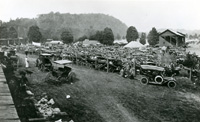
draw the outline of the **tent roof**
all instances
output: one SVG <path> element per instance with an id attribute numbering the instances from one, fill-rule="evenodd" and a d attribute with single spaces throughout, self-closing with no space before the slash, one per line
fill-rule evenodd
<path id="1" fill-rule="evenodd" d="M 114 43 L 121 44 L 127 44 L 128 43 L 126 39 L 123 39 L 119 40 L 114 40 L 113 44 Z"/>
<path id="2" fill-rule="evenodd" d="M 130 42 L 126 45 L 123 47 L 127 48 L 125 47 L 132 48 L 137 48 L 144 47 L 146 45 L 142 45 L 140 42 L 136 41 L 132 41 Z"/>
<path id="3" fill-rule="evenodd" d="M 54 44 L 59 44 L 57 43 L 63 44 L 63 42 L 61 41 L 49 41 L 51 42 L 47 42 L 45 43 Z"/>
<path id="4" fill-rule="evenodd" d="M 83 41 L 83 45 L 87 46 L 90 45 L 96 45 L 100 44 L 98 41 L 94 40 L 89 40 L 87 39 Z"/>

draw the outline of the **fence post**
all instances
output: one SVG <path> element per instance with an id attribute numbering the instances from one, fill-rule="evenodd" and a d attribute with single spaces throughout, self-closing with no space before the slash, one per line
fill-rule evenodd
<path id="1" fill-rule="evenodd" d="M 107 57 L 107 72 L 109 72 L 109 61 Z"/>
<path id="2" fill-rule="evenodd" d="M 192 80 L 192 68 L 190 68 L 190 72 L 189 79 Z"/>
<path id="3" fill-rule="evenodd" d="M 95 59 L 95 69 L 97 69 L 97 65 L 96 67 L 97 63 L 97 59 Z"/>

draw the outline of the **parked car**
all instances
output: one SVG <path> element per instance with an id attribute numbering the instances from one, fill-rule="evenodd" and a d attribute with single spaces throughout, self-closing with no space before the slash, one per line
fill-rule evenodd
<path id="1" fill-rule="evenodd" d="M 174 76 L 170 77 L 166 77 L 165 74 L 165 69 L 162 67 L 155 66 L 149 65 L 141 65 L 140 72 L 141 76 L 142 76 L 140 80 L 141 83 L 146 85 L 147 84 L 151 83 L 154 84 L 162 85 L 166 85 L 170 88 L 175 88 L 176 86 L 176 82 L 175 78 L 172 77 Z"/>
<path id="2" fill-rule="evenodd" d="M 47 82 L 55 84 L 68 83 L 73 83 L 75 81 L 76 75 L 73 71 L 71 67 L 66 65 L 72 63 L 72 61 L 68 60 L 58 60 L 53 62 L 54 69 L 50 72 L 49 73 L 46 77 L 45 80 Z"/>
<path id="3" fill-rule="evenodd" d="M 38 59 L 37 57 L 36 64 L 36 68 L 37 66 L 39 70 L 44 71 L 48 70 L 49 71 L 53 69 L 53 66 L 51 61 L 52 55 L 53 54 L 42 53 L 44 54 L 40 54 L 39 57 Z"/>

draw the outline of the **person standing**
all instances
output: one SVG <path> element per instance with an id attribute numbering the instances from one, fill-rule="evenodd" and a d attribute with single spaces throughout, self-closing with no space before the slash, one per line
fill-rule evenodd
<path id="1" fill-rule="evenodd" d="M 29 66 L 29 62 L 27 56 L 25 58 L 25 67 L 28 68 Z"/>
<path id="2" fill-rule="evenodd" d="M 29 49 L 28 46 L 25 50 L 25 54 L 27 57 Z"/>

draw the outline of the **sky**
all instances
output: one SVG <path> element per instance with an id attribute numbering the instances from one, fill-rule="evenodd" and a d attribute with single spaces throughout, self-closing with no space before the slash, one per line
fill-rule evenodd
<path id="1" fill-rule="evenodd" d="M 190 30 L 200 30 L 200 0 L 0 0 L 1 7 L 0 8 L 0 18 L 3 22 L 7 22 L 11 19 L 22 18 L 36 18 L 39 14 L 43 14 L 52 12 L 69 13 L 73 14 L 86 13 L 102 13 L 107 15 L 111 15 L 120 20 L 128 26 L 134 26 L 137 30 L 141 32 L 148 31 L 153 27 L 159 28 L 185 29 Z"/>

